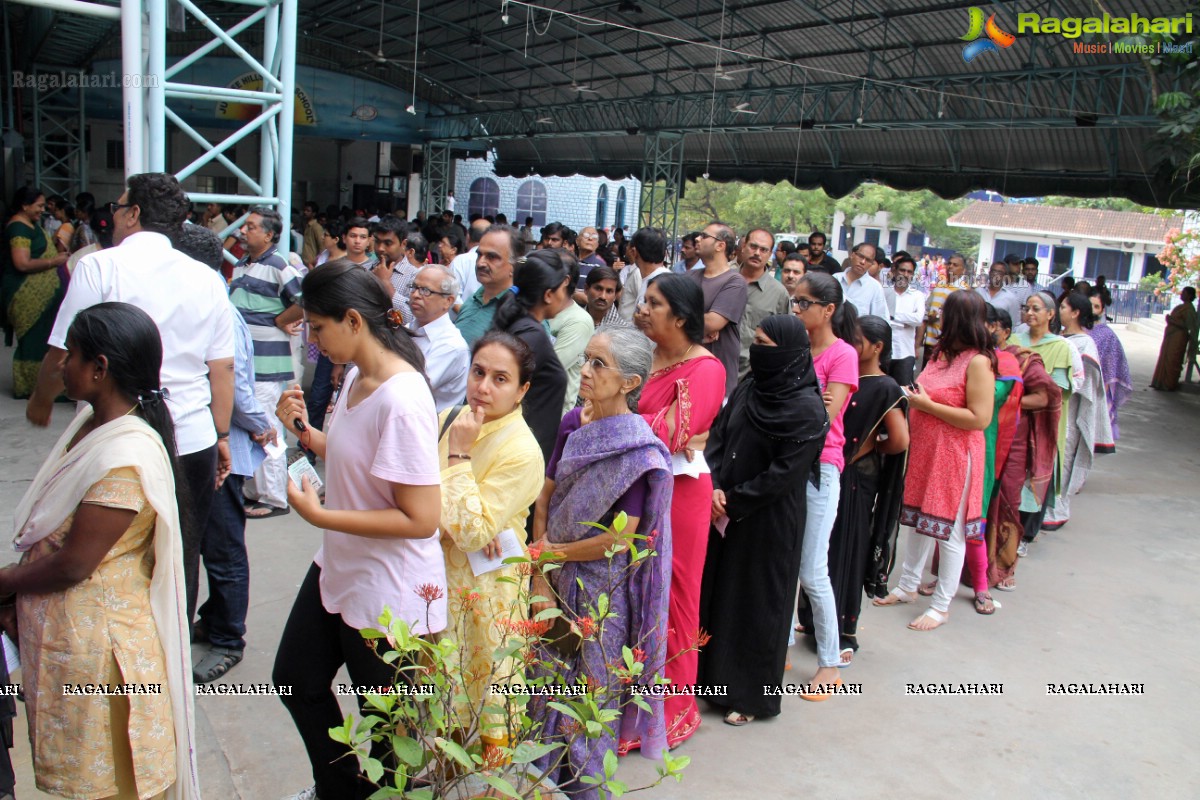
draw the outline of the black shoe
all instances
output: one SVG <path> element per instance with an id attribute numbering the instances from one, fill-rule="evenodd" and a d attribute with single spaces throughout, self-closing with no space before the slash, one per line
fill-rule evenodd
<path id="1" fill-rule="evenodd" d="M 193 671 L 194 682 L 204 684 L 219 679 L 243 659 L 243 651 L 229 648 L 213 647 L 195 664 Z"/>

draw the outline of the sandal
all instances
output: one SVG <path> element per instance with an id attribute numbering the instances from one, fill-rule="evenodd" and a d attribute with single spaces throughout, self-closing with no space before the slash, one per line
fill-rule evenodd
<path id="1" fill-rule="evenodd" d="M 930 608 L 911 622 L 907 627 L 911 630 L 922 632 L 926 632 L 934 630 L 947 622 L 949 617 L 948 613 L 940 612 L 932 608 Z M 934 625 L 927 627 L 918 627 L 917 623 L 924 618 L 928 618 L 934 621 Z"/>
<path id="2" fill-rule="evenodd" d="M 894 587 L 883 599 L 876 598 L 871 601 L 874 606 L 890 606 L 898 604 L 910 604 L 914 602 L 916 598 L 914 594 L 905 592 L 898 587 Z"/>
<path id="3" fill-rule="evenodd" d="M 261 504 L 255 504 L 246 507 L 245 512 L 246 519 L 263 519 L 290 514 L 290 507 L 279 508 Z"/>
<path id="4" fill-rule="evenodd" d="M 756 716 L 741 713 L 735 710 L 731 710 L 724 716 L 724 722 L 732 726 L 742 726 L 754 721 Z"/>
<path id="5" fill-rule="evenodd" d="M 986 592 L 976 592 L 974 598 L 975 609 L 978 614 L 985 615 L 990 615 L 995 614 L 996 606 L 990 594 Z"/>
<path id="6" fill-rule="evenodd" d="M 212 647 L 193 668 L 193 678 L 196 683 L 209 683 L 222 677 L 243 659 L 243 651 L 229 648 Z"/>
<path id="7" fill-rule="evenodd" d="M 932 596 L 936 590 L 939 581 L 935 579 L 927 583 L 919 586 L 917 592 L 919 595 L 927 597 Z"/>
<path id="8" fill-rule="evenodd" d="M 1009 577 L 997 584 L 994 588 L 999 591 L 1010 592 L 1014 592 L 1016 588 L 1015 577 Z"/>
<path id="9" fill-rule="evenodd" d="M 827 700 L 834 695 L 842 685 L 842 680 L 839 676 L 832 684 L 822 684 L 816 692 L 800 694 L 801 699 L 812 702 L 822 702 Z"/>
<path id="10" fill-rule="evenodd" d="M 839 655 L 840 663 L 837 665 L 840 670 L 848 667 L 853 663 L 854 652 L 855 654 L 854 648 L 846 647 L 840 650 Z M 845 657 L 849 654 L 849 658 Z"/>

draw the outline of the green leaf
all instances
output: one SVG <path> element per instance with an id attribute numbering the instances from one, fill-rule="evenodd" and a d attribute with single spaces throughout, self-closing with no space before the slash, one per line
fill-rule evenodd
<path id="1" fill-rule="evenodd" d="M 618 760 L 615 752 L 610 749 L 605 752 L 603 759 L 603 767 L 606 778 L 612 778 L 616 773 L 618 766 Z"/>
<path id="2" fill-rule="evenodd" d="M 419 742 L 406 735 L 392 735 L 392 749 L 400 761 L 414 768 L 422 766 L 425 754 L 423 749 Z"/>
<path id="3" fill-rule="evenodd" d="M 560 702 L 552 701 L 546 704 L 547 706 L 564 714 L 582 724 L 584 721 L 576 710 Z"/>
<path id="4" fill-rule="evenodd" d="M 523 741 L 515 748 L 511 757 L 512 762 L 516 764 L 525 764 L 530 763 L 557 749 L 565 747 L 563 743 L 538 743 L 530 741 Z"/>
<path id="5" fill-rule="evenodd" d="M 521 800 L 521 796 L 512 784 L 501 777 L 484 774 L 478 775 L 482 780 L 508 797 Z"/>
<path id="6" fill-rule="evenodd" d="M 363 766 L 369 780 L 373 783 L 378 783 L 384 773 L 384 768 L 381 762 L 374 758 L 369 757 L 364 760 Z"/>
<path id="7" fill-rule="evenodd" d="M 543 610 L 534 616 L 534 621 L 538 622 L 562 616 L 563 614 L 562 610 L 557 607 L 552 607 Z"/>
<path id="8" fill-rule="evenodd" d="M 468 769 L 474 769 L 475 765 L 471 758 L 467 753 L 462 746 L 451 740 L 446 739 L 442 737 L 436 737 L 435 742 L 436 746 L 457 762 Z"/>

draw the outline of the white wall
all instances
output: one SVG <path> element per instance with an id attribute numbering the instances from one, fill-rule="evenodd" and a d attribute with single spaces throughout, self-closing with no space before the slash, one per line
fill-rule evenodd
<path id="1" fill-rule="evenodd" d="M 1162 244 L 1100 240 L 1095 238 L 1066 238 L 1034 235 L 1022 232 L 993 229 L 980 229 L 979 260 L 991 263 L 996 239 L 1031 243 L 1051 247 L 1060 246 L 1073 247 L 1071 268 L 1073 276 L 1081 280 L 1085 273 L 1088 249 L 1116 250 L 1132 254 L 1128 281 L 1135 283 L 1144 275 L 1147 254 L 1153 256 L 1161 250 Z M 1041 275 L 1051 275 L 1050 259 L 1039 257 Z"/>

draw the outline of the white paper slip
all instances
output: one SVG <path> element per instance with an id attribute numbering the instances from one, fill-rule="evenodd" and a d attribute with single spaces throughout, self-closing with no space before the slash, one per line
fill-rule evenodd
<path id="1" fill-rule="evenodd" d="M 288 466 L 288 473 L 291 480 L 298 489 L 303 489 L 303 478 L 308 477 L 310 484 L 315 491 L 320 492 L 323 484 L 318 474 L 306 457 L 301 456 Z"/>
<path id="2" fill-rule="evenodd" d="M 702 474 L 707 474 L 711 471 L 702 451 L 698 451 L 694 453 L 693 459 L 689 462 L 683 452 L 676 453 L 672 457 L 672 469 L 673 475 L 685 475 L 693 477 L 698 477 Z"/>
<path id="3" fill-rule="evenodd" d="M 485 557 L 483 550 L 470 552 L 466 554 L 473 573 L 476 577 L 499 569 L 504 566 L 503 560 L 508 558 L 524 556 L 525 552 L 514 530 L 510 528 L 499 532 L 496 537 L 496 541 L 500 544 L 501 550 L 500 555 L 494 558 Z"/>
<path id="4" fill-rule="evenodd" d="M 268 457 L 273 459 L 286 457 L 287 449 L 287 445 L 283 437 L 279 437 L 273 442 L 269 442 L 263 447 Z"/>
<path id="5" fill-rule="evenodd" d="M 716 529 L 723 538 L 725 536 L 726 530 L 730 520 L 728 515 L 721 515 L 713 524 Z"/>
<path id="6" fill-rule="evenodd" d="M 10 676 L 15 672 L 20 669 L 21 665 L 18 648 L 7 633 L 0 633 L 0 640 L 7 669 Z"/>

